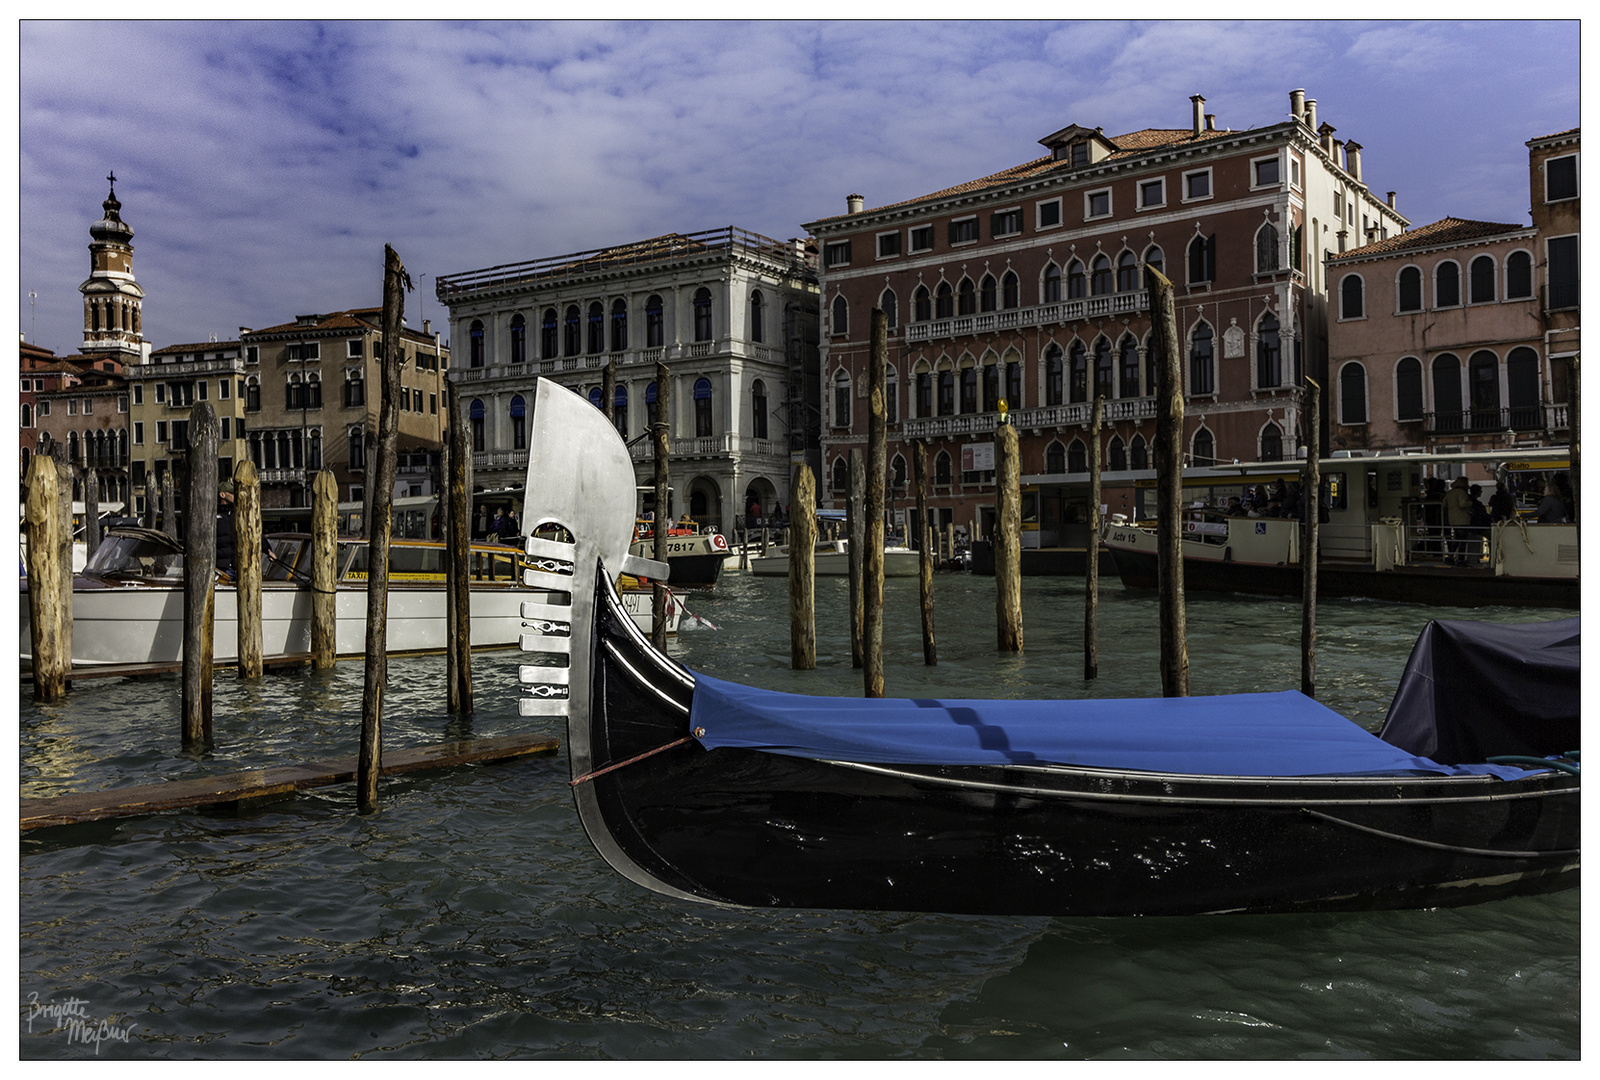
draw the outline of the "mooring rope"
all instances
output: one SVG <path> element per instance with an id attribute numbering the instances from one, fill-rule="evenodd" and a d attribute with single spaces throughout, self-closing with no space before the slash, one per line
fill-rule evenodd
<path id="1" fill-rule="evenodd" d="M 682 737 L 676 740 L 600 769 L 592 771 L 584 775 L 569 781 L 569 786 L 575 786 L 654 755 L 693 741 L 693 735 Z"/>

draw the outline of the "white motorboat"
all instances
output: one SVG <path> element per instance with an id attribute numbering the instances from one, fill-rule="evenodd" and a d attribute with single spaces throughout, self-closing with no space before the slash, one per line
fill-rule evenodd
<path id="1" fill-rule="evenodd" d="M 816 576 L 849 576 L 848 539 L 818 541 L 814 550 L 814 572 Z M 892 545 L 884 548 L 884 577 L 914 577 L 919 573 L 920 557 L 917 551 L 904 546 Z M 787 577 L 789 572 L 789 546 L 783 545 L 768 549 L 768 555 L 751 557 L 749 563 L 751 572 L 757 575 Z"/>
<path id="2" fill-rule="evenodd" d="M 111 531 L 82 574 L 74 577 L 72 642 L 74 666 L 176 662 L 182 655 L 184 597 L 181 545 L 164 534 L 144 528 L 119 527 Z M 391 543 L 387 647 L 390 655 L 444 651 L 447 642 L 442 543 L 395 539 Z M 522 603 L 546 603 L 548 593 L 521 585 L 523 558 L 518 548 L 488 544 L 471 546 L 470 642 L 473 648 L 515 647 L 524 631 Z M 269 538 L 262 590 L 262 652 L 266 656 L 310 652 L 311 595 L 309 584 L 310 536 L 282 535 Z M 358 656 L 365 650 L 367 544 L 351 538 L 338 542 L 335 646 L 338 656 Z M 216 588 L 213 636 L 214 661 L 236 660 L 237 598 L 233 584 L 222 578 Z M 623 591 L 624 606 L 645 633 L 652 625 L 651 592 L 647 589 Z M 30 617 L 25 578 L 22 582 L 20 653 L 24 664 L 31 663 Z M 675 633 L 681 607 L 669 592 L 667 633 Z"/>

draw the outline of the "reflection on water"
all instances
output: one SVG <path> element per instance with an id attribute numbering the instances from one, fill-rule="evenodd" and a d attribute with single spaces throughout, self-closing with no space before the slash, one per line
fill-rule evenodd
<path id="1" fill-rule="evenodd" d="M 132 1028 L 127 1041 L 101 1041 L 98 1057 L 238 1057 L 902 1058 L 1577 1057 L 1579 1046 L 1579 891 L 1453 910 L 1345 915 L 1056 920 L 844 912 L 728 911 L 668 901 L 618 878 L 594 854 L 572 812 L 564 755 L 385 781 L 380 815 L 357 818 L 351 788 L 325 789 L 242 813 L 176 814 L 67 829 L 24 841 L 20 877 L 20 1054 L 33 1059 L 98 1056 L 44 1013 L 28 1025 L 28 1002 L 73 1001 L 87 1019 Z M 363 665 L 346 661 L 331 672 L 276 674 L 250 685 L 218 677 L 214 754 L 180 755 L 177 680 L 79 682 L 60 707 L 21 703 L 21 793 L 25 798 L 355 753 Z M 889 580 L 884 638 L 888 689 L 894 696 L 1158 696 L 1155 596 L 1102 588 L 1100 680 L 1081 681 L 1082 584 L 1049 578 L 1024 581 L 1026 653 L 994 654 L 993 579 L 937 578 L 938 667 L 923 667 L 914 581 Z M 684 631 L 671 648 L 684 663 L 724 678 L 813 694 L 858 695 L 862 676 L 850 667 L 842 579 L 818 580 L 818 671 L 790 672 L 784 581 L 735 575 L 686 602 L 719 628 Z M 1519 621 L 1565 613 L 1488 610 L 1431 613 L 1417 606 L 1337 601 L 1319 610 L 1319 698 L 1372 729 L 1380 724 L 1410 646 L 1429 615 Z M 1299 607 L 1275 599 L 1191 596 L 1187 605 L 1193 692 L 1222 693 L 1299 687 Z M 391 660 L 385 739 L 390 748 L 456 736 L 562 731 L 516 716 L 515 653 L 475 656 L 478 714 L 468 725 L 443 715 L 443 657 Z"/>

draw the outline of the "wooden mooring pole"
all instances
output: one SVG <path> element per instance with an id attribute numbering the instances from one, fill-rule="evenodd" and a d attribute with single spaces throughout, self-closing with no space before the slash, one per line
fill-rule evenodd
<path id="1" fill-rule="evenodd" d="M 1302 641 L 1301 690 L 1304 695 L 1315 699 L 1316 624 L 1319 548 L 1320 488 L 1320 385 L 1307 376 L 1305 383 L 1304 423 L 1306 458 L 1303 474 L 1303 519 L 1300 557 L 1303 571 Z"/>
<path id="2" fill-rule="evenodd" d="M 1090 426 L 1089 472 L 1090 476 L 1088 521 L 1085 541 L 1086 577 L 1084 640 L 1084 679 L 1089 681 L 1098 677 L 1098 549 L 1101 524 L 1101 448 L 1104 402 L 1104 395 L 1097 395 L 1094 402 Z"/>
<path id="3" fill-rule="evenodd" d="M 886 313 L 875 306 L 871 311 L 869 369 L 867 477 L 864 507 L 865 528 L 863 538 L 863 669 L 866 698 L 883 698 L 885 691 L 883 656 L 883 618 L 885 526 L 885 488 L 887 469 L 886 376 L 888 360 L 888 334 Z"/>
<path id="4" fill-rule="evenodd" d="M 866 548 L 864 533 L 864 511 L 866 475 L 864 459 L 860 448 L 850 448 L 848 486 L 846 505 L 847 559 L 850 610 L 849 614 L 852 666 L 857 669 L 863 667 L 863 554 Z"/>
<path id="5" fill-rule="evenodd" d="M 996 592 L 997 649 L 1019 654 L 1023 650 L 1020 573 L 1021 508 L 1019 439 L 1014 426 L 1002 422 L 995 431 L 996 517 L 992 540 L 995 566 Z"/>
<path id="6" fill-rule="evenodd" d="M 927 496 L 926 447 L 919 442 L 912 445 L 912 454 L 917 520 L 917 546 L 919 554 L 919 602 L 921 613 L 922 642 L 926 666 L 937 666 L 932 585 L 935 558 L 933 553 L 934 531 L 929 517 Z"/>
<path id="7" fill-rule="evenodd" d="M 332 472 L 325 469 L 318 472 L 312 482 L 312 538 L 311 561 L 312 615 L 310 637 L 313 670 L 332 669 L 336 660 L 336 565 L 337 537 L 337 483 Z"/>
<path id="8" fill-rule="evenodd" d="M 90 466 L 83 471 L 83 487 L 85 512 L 84 517 L 84 536 L 86 548 L 86 558 L 92 558 L 101 543 L 101 532 L 99 520 L 98 481 L 98 470 Z"/>
<path id="9" fill-rule="evenodd" d="M 448 708 L 451 713 L 470 716 L 474 712 L 470 636 L 470 452 L 467 445 L 467 427 L 461 421 L 459 386 L 451 380 L 446 387 L 447 410 L 450 424 L 447 434 L 448 487 L 446 520 L 449 531 L 446 544 L 447 584 L 449 615 L 448 675 L 449 679 Z"/>
<path id="10" fill-rule="evenodd" d="M 368 526 L 369 545 L 367 590 L 364 688 L 357 782 L 357 812 L 367 815 L 378 810 L 377 787 L 382 765 L 381 738 L 383 697 L 386 686 L 387 603 L 393 494 L 395 484 L 404 294 L 412 285 L 397 253 L 386 243 L 382 311 L 382 361 L 380 365 L 381 398 L 376 455 L 370 458 L 372 510 Z"/>
<path id="11" fill-rule="evenodd" d="M 189 445 L 184 554 L 184 630 L 182 684 L 182 743 L 184 751 L 202 751 L 212 744 L 213 663 L 218 495 L 218 421 L 210 402 L 197 402 L 190 411 L 187 432 Z"/>
<path id="12" fill-rule="evenodd" d="M 160 482 L 161 510 L 161 529 L 166 535 L 175 540 L 179 537 L 176 511 L 175 482 L 173 471 L 170 467 L 162 474 Z"/>
<path id="13" fill-rule="evenodd" d="M 1157 480 L 1158 585 L 1160 612 L 1160 666 L 1164 697 L 1188 696 L 1189 690 L 1182 541 L 1182 441 L 1184 406 L 1173 286 L 1166 276 L 1147 263 L 1144 271 L 1152 310 L 1152 348 L 1156 351 L 1158 383 L 1155 452 Z"/>
<path id="14" fill-rule="evenodd" d="M 236 634 L 237 678 L 260 678 L 263 672 L 262 617 L 263 533 L 259 476 L 255 464 L 247 458 L 236 464 L 233 475 L 235 500 L 234 523 L 236 544 L 235 549 Z"/>
<path id="15" fill-rule="evenodd" d="M 795 670 L 813 670 L 816 666 L 816 650 L 814 608 L 814 552 L 816 537 L 815 503 L 816 499 L 815 480 L 808 465 L 802 464 L 797 469 L 791 489 L 789 524 L 789 610 L 791 641 L 791 667 Z"/>
<path id="16" fill-rule="evenodd" d="M 58 604 L 62 623 L 60 639 L 67 666 L 70 671 L 74 645 L 73 560 L 73 466 L 67 455 L 67 445 L 56 442 L 52 447 L 57 469 L 58 527 L 55 536 L 55 556 L 60 567 L 59 574 Z"/>
<path id="17" fill-rule="evenodd" d="M 1581 490 L 1580 475 L 1580 357 L 1574 354 L 1569 360 L 1568 399 L 1569 461 L 1570 483 L 1573 506 L 1573 522 L 1581 522 L 1580 509 Z"/>
<path id="18" fill-rule="evenodd" d="M 24 518 L 27 542 L 28 604 L 29 608 L 34 699 L 44 702 L 57 702 L 65 697 L 71 654 L 63 652 L 63 622 L 60 601 L 60 577 L 63 571 L 56 541 L 60 529 L 57 469 L 53 457 L 39 453 L 30 460 L 27 473 Z"/>
<path id="19" fill-rule="evenodd" d="M 667 531 L 671 523 L 669 462 L 671 430 L 671 396 L 670 371 L 667 365 L 658 362 L 656 366 L 657 419 L 653 427 L 654 471 L 654 487 L 653 557 L 657 562 L 667 563 Z M 652 620 L 651 641 L 659 649 L 665 649 L 667 633 L 666 582 L 652 581 Z"/>

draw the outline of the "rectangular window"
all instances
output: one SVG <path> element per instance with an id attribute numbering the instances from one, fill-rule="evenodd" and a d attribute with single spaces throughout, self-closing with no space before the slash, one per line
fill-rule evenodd
<path id="1" fill-rule="evenodd" d="M 347 340 L 347 358 L 359 358 L 364 356 L 364 339 L 358 338 Z"/>
<path id="2" fill-rule="evenodd" d="M 991 236 L 996 237 L 1015 235 L 1022 233 L 1022 213 L 1020 207 L 996 212 L 991 215 Z"/>
<path id="3" fill-rule="evenodd" d="M 245 350 L 246 355 L 245 357 L 247 364 L 255 364 L 259 362 L 259 352 L 257 346 L 248 346 Z"/>
<path id="4" fill-rule="evenodd" d="M 320 356 L 320 342 L 315 342 L 291 344 L 287 347 L 286 358 L 291 361 L 317 360 Z"/>
<path id="5" fill-rule="evenodd" d="M 168 442 L 169 425 L 167 421 L 156 421 L 156 442 L 160 444 Z"/>
<path id="6" fill-rule="evenodd" d="M 899 256 L 901 252 L 901 237 L 899 232 L 879 234 L 877 240 L 877 258 L 889 258 Z"/>
<path id="7" fill-rule="evenodd" d="M 1184 174 L 1184 201 L 1191 201 L 1212 198 L 1211 174 L 1210 168 Z"/>
<path id="8" fill-rule="evenodd" d="M 428 397 L 429 403 L 429 413 L 435 415 L 437 414 L 437 393 L 429 393 Z"/>
<path id="9" fill-rule="evenodd" d="M 166 399 L 166 384 L 162 383 L 155 383 L 155 403 L 160 404 L 165 403 Z"/>
<path id="10" fill-rule="evenodd" d="M 975 242 L 978 238 L 978 224 L 975 216 L 951 221 L 948 227 L 949 244 L 953 245 Z"/>
<path id="11" fill-rule="evenodd" d="M 1157 179 L 1141 182 L 1139 186 L 1139 209 L 1145 209 L 1164 206 L 1166 202 L 1164 179 Z"/>
<path id="12" fill-rule="evenodd" d="M 1579 236 L 1551 237 L 1547 242 L 1547 257 L 1548 293 L 1546 306 L 1551 309 L 1578 307 L 1580 302 L 1579 261 Z"/>
<path id="13" fill-rule="evenodd" d="M 208 381 L 203 379 L 196 382 L 197 400 L 202 401 L 207 400 L 208 396 Z"/>
<path id="14" fill-rule="evenodd" d="M 219 436 L 221 440 L 229 440 L 232 438 L 231 429 L 231 418 L 225 416 L 220 419 L 220 429 Z"/>
<path id="15" fill-rule="evenodd" d="M 931 225 L 911 229 L 910 234 L 910 248 L 911 252 L 931 251 L 933 247 L 934 231 Z"/>
<path id="16" fill-rule="evenodd" d="M 132 423 L 133 433 L 133 444 L 141 446 L 144 445 L 144 422 L 138 421 Z"/>
<path id="17" fill-rule="evenodd" d="M 1298 189 L 1301 185 L 1301 164 L 1298 158 L 1291 157 L 1290 162 L 1290 180 L 1292 186 Z"/>
<path id="18" fill-rule="evenodd" d="M 1085 140 L 1072 144 L 1070 151 L 1071 165 L 1075 168 L 1089 164 L 1089 145 Z"/>
<path id="19" fill-rule="evenodd" d="M 1056 227 L 1062 223 L 1060 198 L 1037 203 L 1037 227 L 1041 229 Z"/>
<path id="20" fill-rule="evenodd" d="M 851 241 L 846 240 L 827 243 L 824 250 L 824 258 L 825 266 L 829 267 L 850 265 L 851 259 Z"/>
<path id="21" fill-rule="evenodd" d="M 1109 216 L 1111 212 L 1111 193 L 1108 188 L 1098 191 L 1085 194 L 1085 217 L 1089 219 Z"/>
<path id="22" fill-rule="evenodd" d="M 68 404 L 67 415 L 70 416 L 75 416 L 78 412 L 78 398 L 69 398 L 67 404 Z"/>
<path id="23" fill-rule="evenodd" d="M 129 411 L 128 404 L 128 397 L 125 395 L 119 395 L 117 400 L 119 413 L 126 413 Z"/>
<path id="24" fill-rule="evenodd" d="M 219 400 L 229 400 L 231 396 L 232 380 L 226 377 L 219 380 Z"/>
<path id="25" fill-rule="evenodd" d="M 38 416 L 47 416 L 51 415 L 51 402 L 47 399 L 38 401 Z"/>
<path id="26" fill-rule="evenodd" d="M 1253 174 L 1253 181 L 1252 186 L 1257 188 L 1277 185 L 1281 182 L 1280 177 L 1280 162 L 1277 156 L 1269 158 L 1259 159 L 1252 162 Z"/>
<path id="27" fill-rule="evenodd" d="M 1577 198 L 1579 194 L 1578 155 L 1570 155 L 1564 157 L 1548 159 L 1545 165 L 1546 202 Z"/>

